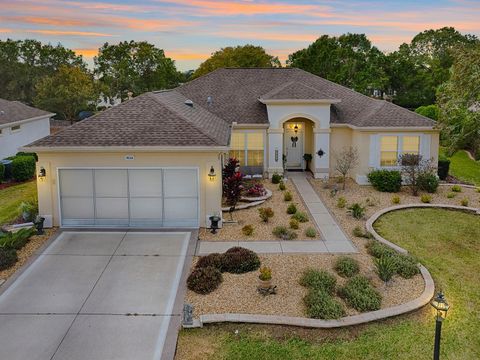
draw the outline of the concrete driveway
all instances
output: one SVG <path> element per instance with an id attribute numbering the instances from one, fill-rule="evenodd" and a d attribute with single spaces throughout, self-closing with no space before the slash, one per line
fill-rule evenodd
<path id="1" fill-rule="evenodd" d="M 191 232 L 62 232 L 24 272 L 0 294 L 0 359 L 19 360 L 64 360 L 153 359 L 168 358 L 165 343 L 171 319 L 178 323 L 180 315 L 179 304 L 174 307 L 179 283 L 182 275 L 191 236 Z"/>

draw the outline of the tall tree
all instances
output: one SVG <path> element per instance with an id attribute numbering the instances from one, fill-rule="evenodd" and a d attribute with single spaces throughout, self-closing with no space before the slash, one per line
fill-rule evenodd
<path id="1" fill-rule="evenodd" d="M 373 46 L 364 34 L 351 34 L 350 33 L 337 37 L 331 37 L 325 34 L 319 38 L 307 48 L 298 51 L 290 55 L 287 64 L 293 67 L 297 67 L 353 89 L 366 94 L 371 94 L 374 89 L 384 90 L 388 82 L 388 79 L 383 69 L 385 60 L 385 56 L 380 50 Z"/>
<path id="2" fill-rule="evenodd" d="M 48 44 L 44 44 L 35 40 L 30 40 L 16 41 L 8 39 L 4 41 L 0 41 L 0 97 L 5 99 L 16 100 L 31 104 L 35 96 L 35 85 L 42 77 L 51 75 L 57 71 L 61 65 L 75 66 L 85 68 L 87 67 L 81 56 L 77 56 L 73 51 L 66 48 L 59 44 L 55 46 Z"/>
<path id="3" fill-rule="evenodd" d="M 248 44 L 243 46 L 229 47 L 223 48 L 213 53 L 207 60 L 200 64 L 199 68 L 194 72 L 193 77 L 195 78 L 206 74 L 219 68 L 230 67 L 237 67 L 235 68 L 244 67 L 248 68 L 257 67 L 280 67 L 281 65 L 278 58 L 268 54 L 263 47 L 251 45 Z"/>
<path id="4" fill-rule="evenodd" d="M 57 113 L 64 119 L 69 120 L 73 123 L 80 111 L 85 110 L 94 106 L 98 98 L 98 93 L 94 81 L 93 76 L 80 67 L 74 67 L 62 65 L 55 74 L 43 78 L 36 84 L 36 90 L 35 105 L 43 109 Z"/>
<path id="5" fill-rule="evenodd" d="M 111 99 L 118 98 L 125 100 L 129 91 L 136 95 L 148 91 L 172 88 L 178 85 L 181 75 L 177 70 L 173 60 L 165 56 L 164 51 L 147 42 L 125 41 L 115 45 L 106 43 L 99 49 L 99 55 L 94 58 L 95 68 L 95 73 L 101 82 L 107 86 L 108 90 L 106 97 Z"/>
<path id="6" fill-rule="evenodd" d="M 480 155 L 480 44 L 473 47 L 469 47 L 457 50 L 456 59 L 452 68 L 450 79 L 438 89 L 438 102 L 440 109 L 440 116 L 439 114 L 440 125 L 443 131 L 443 140 L 451 151 L 462 149 L 468 149 L 478 156 Z"/>
<path id="7" fill-rule="evenodd" d="M 429 105 L 435 103 L 435 94 L 438 86 L 448 80 L 450 75 L 450 69 L 453 63 L 456 51 L 460 47 L 476 45 L 479 39 L 472 35 L 464 35 L 451 27 L 445 27 L 437 30 L 426 30 L 416 35 L 409 44 L 402 44 L 398 51 L 391 53 L 388 58 L 387 72 L 390 78 L 390 87 L 396 92 L 395 102 L 403 107 L 416 108 L 423 105 Z"/>

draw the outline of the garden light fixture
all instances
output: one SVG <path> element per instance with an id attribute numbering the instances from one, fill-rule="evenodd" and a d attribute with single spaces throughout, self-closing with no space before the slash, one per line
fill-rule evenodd
<path id="1" fill-rule="evenodd" d="M 42 165 L 39 170 L 38 177 L 40 181 L 44 181 L 46 177 L 46 170 Z"/>
<path id="2" fill-rule="evenodd" d="M 215 180 L 216 176 L 215 171 L 213 165 L 212 165 L 210 169 L 209 174 L 208 173 L 209 180 L 213 182 Z"/>
<path id="3" fill-rule="evenodd" d="M 445 319 L 450 306 L 448 304 L 444 295 L 442 291 L 440 291 L 431 302 L 431 306 L 435 309 L 436 313 L 435 315 L 436 321 L 435 335 L 434 348 L 434 353 L 433 360 L 439 360 L 440 356 L 440 349 L 441 329 L 443 320 Z"/>
<path id="4" fill-rule="evenodd" d="M 211 223 L 211 232 L 212 234 L 216 234 L 216 233 L 219 228 L 219 223 L 221 219 L 218 215 L 212 215 L 214 216 L 210 216 L 209 219 Z"/>

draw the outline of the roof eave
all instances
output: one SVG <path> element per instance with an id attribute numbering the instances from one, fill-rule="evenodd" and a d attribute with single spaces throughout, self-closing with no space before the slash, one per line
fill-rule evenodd
<path id="1" fill-rule="evenodd" d="M 50 118 L 56 115 L 55 113 L 48 113 L 46 114 L 30 118 L 14 121 L 6 123 L 0 124 L 0 128 L 9 127 L 26 123 L 38 120 L 41 120 L 46 118 Z"/>
<path id="2" fill-rule="evenodd" d="M 339 99 L 267 99 L 259 98 L 258 100 L 262 103 L 266 105 L 280 105 L 301 104 L 334 104 L 339 103 L 342 101 Z"/>
<path id="3" fill-rule="evenodd" d="M 360 131 L 430 131 L 439 132 L 441 131 L 433 126 L 403 126 L 399 127 L 381 126 L 369 126 L 361 127 L 350 124 L 338 124 L 332 123 L 329 125 L 333 128 L 343 128 L 345 127 Z"/>
<path id="4" fill-rule="evenodd" d="M 67 152 L 123 152 L 127 151 L 142 152 L 196 152 L 200 151 L 205 152 L 209 152 L 228 151 L 230 147 L 226 145 L 222 146 L 28 146 L 28 145 L 21 148 L 21 150 L 33 152 L 44 153 Z"/>

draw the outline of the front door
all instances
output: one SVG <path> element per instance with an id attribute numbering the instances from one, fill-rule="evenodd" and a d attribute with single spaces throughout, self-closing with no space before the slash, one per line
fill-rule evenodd
<path id="1" fill-rule="evenodd" d="M 304 140 L 303 125 L 295 132 L 294 128 L 286 127 L 284 133 L 284 146 L 286 158 L 286 169 L 303 169 Z"/>

